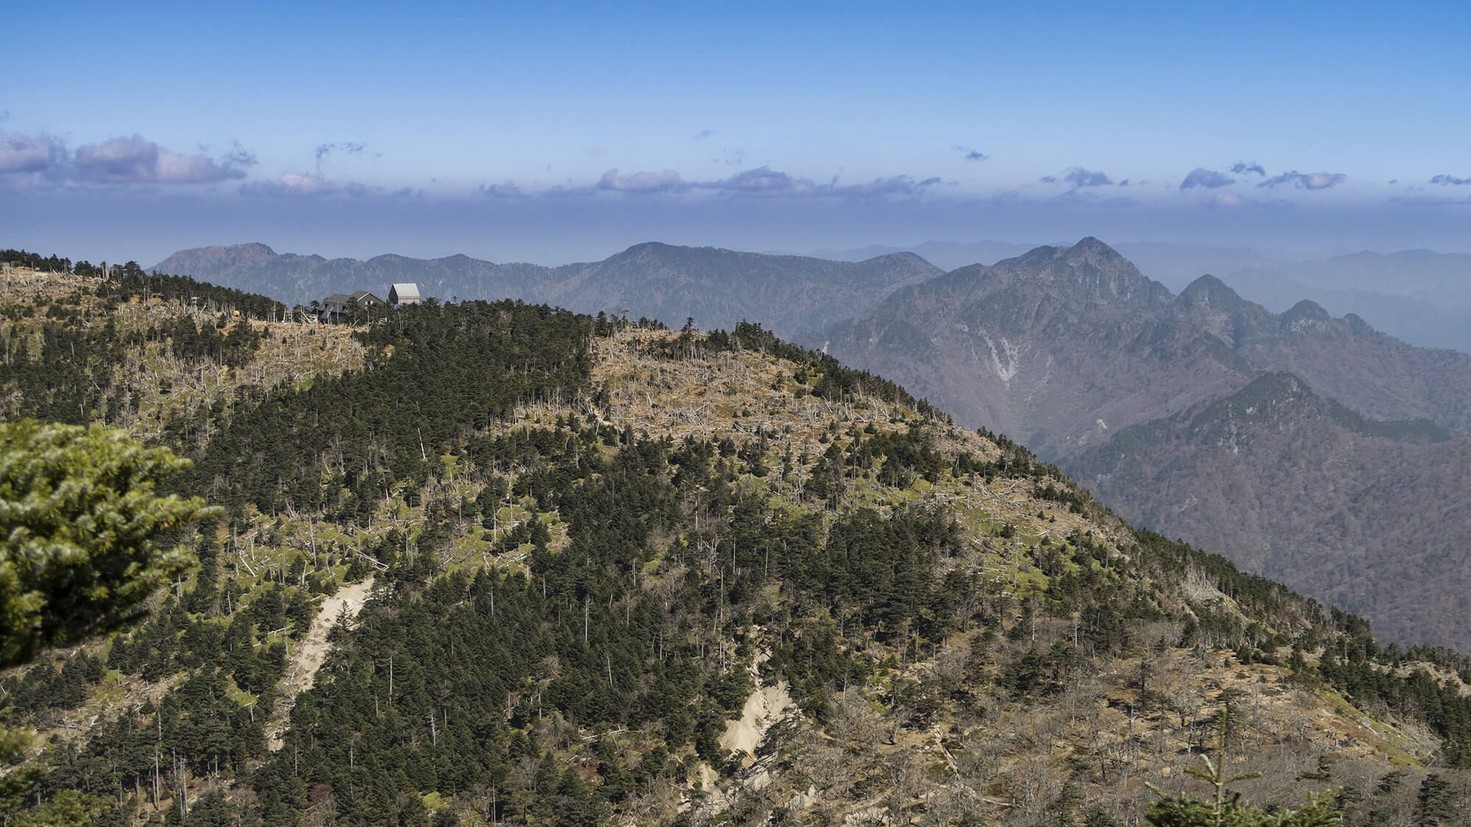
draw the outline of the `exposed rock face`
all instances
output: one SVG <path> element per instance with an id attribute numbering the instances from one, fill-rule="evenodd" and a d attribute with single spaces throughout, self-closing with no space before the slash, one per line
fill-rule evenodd
<path id="1" fill-rule="evenodd" d="M 1292 371 L 1317 391 L 1367 416 L 1383 419 L 1427 418 L 1456 429 L 1471 426 L 1471 356 L 1416 348 L 1375 331 L 1357 317 L 1334 319 L 1321 307 L 1305 300 L 1279 316 L 1247 301 L 1214 276 L 1203 276 L 1175 297 L 1102 242 L 1089 237 L 1070 248 L 1044 247 L 992 266 L 971 266 L 895 293 L 872 312 L 836 326 L 823 337 L 833 355 L 899 380 L 951 411 L 963 422 L 1011 434 L 1048 457 L 1062 457 L 1095 444 L 1098 418 L 1115 429 L 1148 421 L 1242 388 L 1263 371 Z"/>

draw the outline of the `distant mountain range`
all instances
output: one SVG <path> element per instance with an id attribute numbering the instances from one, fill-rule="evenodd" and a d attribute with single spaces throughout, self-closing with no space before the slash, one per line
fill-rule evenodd
<path id="1" fill-rule="evenodd" d="M 1203 273 L 1231 273 L 1251 269 L 1265 269 L 1284 264 L 1283 260 L 1245 249 L 1156 242 L 1131 242 L 1113 245 L 1115 249 L 1135 263 L 1144 274 L 1174 289 L 1181 288 Z M 976 242 L 946 242 L 932 241 L 910 246 L 872 246 L 841 250 L 817 250 L 812 256 L 848 261 L 857 261 L 881 255 L 905 252 L 914 253 L 948 271 L 975 264 L 991 264 L 1026 253 L 1040 245 L 987 240 Z"/>
<path id="2" fill-rule="evenodd" d="M 1416 348 L 1378 332 L 1357 316 L 1335 319 L 1313 302 L 1303 301 L 1278 316 L 1240 297 L 1219 279 L 1204 275 L 1176 296 L 1099 240 L 1089 238 L 1070 248 L 1044 247 L 995 265 L 967 267 L 895 293 L 872 311 L 834 326 L 822 340 L 836 356 L 903 381 L 968 423 L 1010 434 L 1047 457 L 1060 458 L 1106 439 L 1109 432 L 1172 413 L 1241 388 L 1263 371 L 1291 371 L 1319 391 L 1368 416 L 1389 419 L 1426 418 L 1455 429 L 1471 426 L 1471 355 Z"/>
<path id="3" fill-rule="evenodd" d="M 989 240 L 976 242 L 949 242 L 931 241 L 909 246 L 872 245 L 858 248 L 840 249 L 822 249 L 811 252 L 813 257 L 844 261 L 861 261 L 877 256 L 901 253 L 913 253 L 946 270 L 950 270 L 976 263 L 993 263 L 1000 260 L 1022 254 L 1038 245 Z"/>
<path id="4" fill-rule="evenodd" d="M 1471 255 L 1414 250 L 1385 253 L 1365 252 L 1307 260 L 1286 252 L 1263 254 L 1249 249 L 1152 242 L 1135 242 L 1112 245 L 1145 275 L 1175 290 L 1181 290 L 1202 274 L 1215 274 L 1242 296 L 1278 313 L 1307 298 L 1337 315 L 1357 314 L 1378 329 L 1417 346 L 1471 351 Z M 914 252 L 947 271 L 975 264 L 991 264 L 1022 254 L 1036 246 L 994 241 L 966 243 L 932 241 L 910 246 L 872 246 L 856 249 L 815 251 L 814 256 L 852 261 L 901 252 Z"/>
<path id="5" fill-rule="evenodd" d="M 627 298 L 629 308 L 652 304 L 660 320 L 676 324 L 691 316 L 703 327 L 728 327 L 749 309 L 779 331 L 812 330 L 843 318 L 810 305 L 844 307 L 851 316 L 874 303 L 874 295 L 843 289 L 845 285 L 876 291 L 881 299 L 896 285 L 976 264 L 991 264 L 1026 253 L 1035 246 L 999 241 L 929 243 L 816 251 L 809 255 L 767 255 L 665 245 L 639 245 L 603 261 L 551 267 L 521 263 L 495 263 L 459 255 L 427 260 L 387 254 L 366 260 L 277 253 L 260 243 L 200 248 L 177 252 L 151 269 L 184 274 L 268 294 L 291 303 L 308 303 L 331 293 L 373 288 L 375 283 L 414 278 L 440 298 L 516 296 L 591 311 L 622 312 L 615 294 Z M 1307 298 L 1336 315 L 1356 314 L 1374 327 L 1414 345 L 1471 351 L 1471 255 L 1414 250 L 1385 254 L 1366 252 L 1315 260 L 1289 260 L 1286 254 L 1188 244 L 1133 242 L 1113 245 L 1145 275 L 1179 291 L 1203 274 L 1215 274 L 1245 298 L 1278 313 Z M 640 288 L 625 270 L 643 259 L 655 263 L 663 273 Z M 747 280 L 770 278 L 762 287 L 769 299 L 729 294 L 728 289 Z"/>
<path id="6" fill-rule="evenodd" d="M 691 318 L 703 329 L 729 328 L 741 320 L 759 320 L 782 333 L 819 329 L 869 307 L 898 288 L 930 279 L 943 271 L 913 253 L 892 253 L 854 262 L 645 243 L 601 261 L 552 267 L 520 263 L 492 263 L 461 255 L 429 260 L 387 254 L 364 260 L 278 253 L 260 243 L 178 251 L 153 268 L 167 273 L 192 275 L 222 285 L 272 296 L 290 303 L 305 304 L 333 293 L 362 289 L 385 289 L 392 282 L 418 282 L 425 294 L 442 298 L 513 298 L 549 303 L 584 312 L 648 316 L 676 326 Z"/>
<path id="7" fill-rule="evenodd" d="M 1471 630 L 1444 619 L 1466 617 L 1471 601 L 1459 580 L 1471 498 L 1462 482 L 1471 474 L 1471 354 L 1418 348 L 1383 333 L 1355 314 L 1335 317 L 1314 301 L 1296 301 L 1275 314 L 1212 276 L 1197 277 L 1176 294 L 1101 241 L 1090 238 L 1071 246 L 1042 247 L 990 264 L 943 271 L 911 252 L 885 252 L 853 262 L 644 243 L 599 262 L 550 267 L 485 262 L 459 255 L 430 261 L 383 255 L 366 261 L 280 254 L 261 244 L 179 252 L 156 267 L 301 303 L 334 292 L 413 280 L 441 299 L 518 297 L 588 312 L 654 317 L 676 326 L 689 317 L 706 330 L 749 319 L 900 383 L 952 413 L 962 425 L 987 428 L 1014 437 L 1090 485 L 1103 502 L 1157 530 L 1191 540 L 1365 615 L 1389 638 L 1435 641 L 1471 650 Z M 1244 251 L 1221 251 L 1219 264 L 1252 260 Z M 1154 245 L 1157 264 L 1181 251 Z M 1364 273 L 1385 262 L 1363 255 Z"/>
<path id="8" fill-rule="evenodd" d="M 1377 328 L 1417 345 L 1471 351 L 1471 255 L 1412 250 L 1386 254 L 1364 252 L 1322 260 L 1293 263 L 1267 263 L 1228 272 L 1224 279 L 1245 296 L 1274 310 L 1308 297 L 1338 314 L 1354 313 L 1363 317 Z"/>

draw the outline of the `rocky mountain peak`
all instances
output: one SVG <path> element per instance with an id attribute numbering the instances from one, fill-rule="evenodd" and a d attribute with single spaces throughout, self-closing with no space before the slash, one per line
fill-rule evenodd
<path id="1" fill-rule="evenodd" d="M 1284 321 L 1308 320 L 1329 321 L 1332 317 L 1325 308 L 1313 301 L 1305 299 L 1297 303 L 1283 314 Z"/>
<path id="2" fill-rule="evenodd" d="M 1177 413 L 1176 418 L 1188 422 L 1196 437 L 1206 442 L 1218 442 L 1230 435 L 1237 435 L 1247 422 L 1254 427 L 1275 424 L 1287 427 L 1331 409 L 1333 404 L 1317 395 L 1299 376 L 1283 371 L 1268 371 L 1256 377 L 1235 392 L 1203 405 L 1197 411 Z"/>
<path id="3" fill-rule="evenodd" d="M 1291 307 L 1281 315 L 1280 320 L 1281 324 L 1285 330 L 1299 332 L 1309 329 L 1325 327 L 1333 321 L 1331 314 L 1320 305 L 1310 300 L 1304 299 Z"/>
<path id="4" fill-rule="evenodd" d="M 1082 239 L 1065 251 L 1068 259 L 1099 263 L 1106 262 L 1111 265 L 1123 264 L 1130 267 L 1134 266 L 1112 247 L 1095 237 L 1090 236 Z"/>
<path id="5" fill-rule="evenodd" d="M 222 248 L 206 248 L 210 249 L 221 249 L 230 251 L 242 257 L 270 257 L 278 255 L 268 244 L 257 242 L 229 246 Z"/>
<path id="6" fill-rule="evenodd" d="M 178 259 L 248 262 L 275 258 L 278 254 L 269 245 L 258 242 L 228 245 L 213 245 L 181 250 L 176 252 L 156 266 L 161 269 L 165 263 Z"/>
<path id="7" fill-rule="evenodd" d="M 1110 246 L 1094 237 L 1086 237 L 1071 247 L 1040 247 L 1019 257 L 999 262 L 995 269 L 1009 272 L 1015 276 L 1044 285 L 1057 292 L 1078 294 L 1090 301 L 1108 301 L 1167 293 L 1164 288 L 1143 276 L 1135 266 Z"/>
<path id="8" fill-rule="evenodd" d="M 1201 276 L 1191 283 L 1179 294 L 1177 301 L 1181 306 L 1189 308 L 1206 308 L 1218 311 L 1234 311 L 1246 307 L 1249 303 L 1234 290 L 1214 275 L 1207 274 Z"/>
<path id="9" fill-rule="evenodd" d="M 1349 313 L 1344 316 L 1344 321 L 1355 335 L 1367 337 L 1375 335 L 1379 332 L 1358 314 L 1353 313 Z"/>
<path id="10" fill-rule="evenodd" d="M 234 245 L 220 245 L 194 248 L 178 251 L 150 269 L 168 273 L 198 275 L 264 264 L 280 257 L 271 247 L 263 243 L 253 242 Z"/>

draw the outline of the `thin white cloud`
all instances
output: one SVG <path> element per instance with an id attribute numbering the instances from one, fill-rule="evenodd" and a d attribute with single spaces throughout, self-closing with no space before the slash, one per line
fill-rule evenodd
<path id="1" fill-rule="evenodd" d="M 474 190 L 476 195 L 497 199 L 589 197 L 601 192 L 636 195 L 677 195 L 693 197 L 703 192 L 718 196 L 785 197 L 818 197 L 864 199 L 918 197 L 943 182 L 939 177 L 919 178 L 908 175 L 894 175 L 854 184 L 839 184 L 836 176 L 828 183 L 820 184 L 808 178 L 796 177 L 767 165 L 744 170 L 726 178 L 706 180 L 687 180 L 674 170 L 643 171 L 625 174 L 616 169 L 607 170 L 594 185 L 580 185 L 571 181 L 563 185 L 534 191 L 513 181 L 481 185 Z"/>
<path id="2" fill-rule="evenodd" d="M 756 168 L 745 170 L 725 179 L 696 183 L 699 188 L 727 192 L 756 194 L 761 193 L 780 193 L 809 192 L 817 187 L 812 181 L 805 179 L 796 179 L 784 172 L 770 169 L 767 165 Z"/>
<path id="3" fill-rule="evenodd" d="M 1235 183 L 1235 179 L 1218 171 L 1201 168 L 1196 168 L 1187 175 L 1179 186 L 1180 191 L 1198 187 L 1213 189 L 1228 186 Z"/>
<path id="4" fill-rule="evenodd" d="M 79 181 L 112 184 L 206 184 L 245 177 L 244 166 L 254 162 L 254 158 L 237 146 L 223 163 L 202 154 L 186 155 L 172 152 L 136 134 L 76 148 L 71 160 L 71 176 Z"/>
<path id="5" fill-rule="evenodd" d="M 498 184 L 483 184 L 475 191 L 480 195 L 493 198 L 527 198 L 528 194 L 512 181 L 506 181 Z"/>
<path id="6" fill-rule="evenodd" d="M 890 196 L 915 196 L 923 194 L 930 188 L 943 182 L 939 177 L 932 177 L 920 180 L 907 175 L 898 175 L 875 179 L 870 182 L 837 188 L 836 192 L 841 195 L 872 198 Z"/>
<path id="7" fill-rule="evenodd" d="M 240 191 L 242 195 L 288 197 L 318 197 L 336 193 L 342 188 L 319 175 L 304 173 L 284 173 L 273 179 L 250 182 L 241 186 Z"/>
<path id="8" fill-rule="evenodd" d="M 1114 183 L 1108 175 L 1100 171 L 1089 170 L 1082 167 L 1072 167 L 1057 176 L 1045 176 L 1039 181 L 1050 184 L 1065 183 L 1075 188 L 1083 188 L 1109 186 Z"/>
<path id="9" fill-rule="evenodd" d="M 920 179 L 905 174 L 878 178 L 867 182 L 845 185 L 838 184 L 836 177 L 827 184 L 819 184 L 810 179 L 795 177 L 785 172 L 763 166 L 746 170 L 728 178 L 709 181 L 695 182 L 691 185 L 698 189 L 715 191 L 723 194 L 738 195 L 830 197 L 862 199 L 910 197 L 922 195 L 930 188 L 943 182 L 939 177 Z"/>
<path id="10" fill-rule="evenodd" d="M 59 155 L 63 154 L 64 150 L 57 141 L 48 137 L 27 135 L 16 133 L 0 133 L 0 174 L 41 172 L 55 164 Z"/>
<path id="11" fill-rule="evenodd" d="M 354 142 L 340 142 L 336 143 L 324 143 L 317 146 L 314 153 L 316 174 L 322 176 L 322 163 L 325 158 L 334 154 L 361 155 L 366 148 L 365 144 Z"/>
<path id="12" fill-rule="evenodd" d="M 1293 170 L 1268 179 L 1258 184 L 1258 188 L 1272 188 L 1283 185 L 1289 184 L 1296 188 L 1310 190 L 1320 190 L 1332 188 L 1346 180 L 1347 176 L 1342 173 L 1319 172 L 1315 173 L 1301 173 Z"/>
<path id="13" fill-rule="evenodd" d="M 253 166 L 257 163 L 257 157 L 252 153 L 248 151 L 237 141 L 230 141 L 230 150 L 221 159 L 222 164 L 242 169 Z"/>
<path id="14" fill-rule="evenodd" d="M 618 169 L 610 169 L 597 182 L 597 190 L 631 193 L 650 193 L 683 191 L 689 187 L 675 170 L 666 169 L 658 172 L 647 171 L 631 173 L 625 176 L 620 175 Z"/>
<path id="15" fill-rule="evenodd" d="M 712 163 L 727 166 L 740 166 L 745 163 L 746 147 L 738 147 L 733 149 L 723 149 L 721 153 L 720 157 L 712 158 Z"/>
<path id="16" fill-rule="evenodd" d="M 188 154 L 174 152 L 137 134 L 81 146 L 72 152 L 58 140 L 45 136 L 5 133 L 0 135 L 0 174 L 37 176 L 31 180 L 55 185 L 76 184 L 129 185 L 187 185 L 210 184 L 245 177 L 247 168 L 255 164 L 255 157 L 234 141 L 225 155 L 214 159 L 202 153 Z"/>

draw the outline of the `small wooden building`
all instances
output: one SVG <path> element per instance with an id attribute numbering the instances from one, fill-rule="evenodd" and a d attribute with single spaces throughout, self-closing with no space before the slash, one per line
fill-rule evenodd
<path id="1" fill-rule="evenodd" d="M 389 304 L 395 306 L 419 304 L 422 300 L 418 285 L 414 283 L 393 283 L 389 292 Z"/>
<path id="2" fill-rule="evenodd" d="M 350 320 L 354 308 L 361 314 L 369 318 L 386 307 L 386 303 L 370 291 L 359 290 L 354 292 L 329 295 L 320 302 L 318 317 L 321 322 L 344 322 Z"/>

